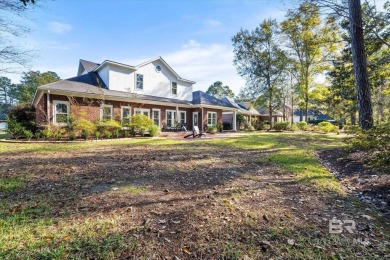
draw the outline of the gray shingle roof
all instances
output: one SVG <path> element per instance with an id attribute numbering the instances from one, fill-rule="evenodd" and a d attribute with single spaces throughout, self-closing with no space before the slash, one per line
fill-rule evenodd
<path id="1" fill-rule="evenodd" d="M 2 113 L 0 113 L 0 121 L 6 121 L 6 114 Z"/>
<path id="2" fill-rule="evenodd" d="M 335 119 L 325 114 L 322 114 L 318 116 L 317 119 L 318 120 L 329 120 L 330 121 L 335 120 Z"/>
<path id="3" fill-rule="evenodd" d="M 84 68 L 87 72 L 91 72 L 92 71 L 100 65 L 100 64 L 93 62 L 85 60 L 80 59 L 80 63 L 82 64 Z"/>
<path id="4" fill-rule="evenodd" d="M 198 104 L 202 105 L 219 106 L 224 107 L 235 108 L 233 105 L 225 101 L 214 97 L 204 92 L 200 91 L 197 91 L 193 92 L 193 104 L 198 105 Z"/>
<path id="5" fill-rule="evenodd" d="M 89 73 L 68 79 L 52 83 L 38 87 L 39 90 L 48 90 L 67 91 L 74 92 L 82 94 L 91 94 L 121 98 L 138 99 L 153 101 L 174 103 L 181 104 L 189 105 L 193 104 L 189 101 L 167 98 L 158 97 L 146 95 L 138 94 L 132 94 L 128 92 L 109 90 L 106 87 L 104 83 L 98 75 L 94 72 L 89 72 Z"/>
<path id="6" fill-rule="evenodd" d="M 259 114 L 255 109 L 247 107 L 249 106 L 239 101 L 235 100 L 234 99 L 225 97 L 223 100 L 224 101 L 230 104 L 234 107 L 237 108 L 239 113 L 249 115 L 259 115 Z"/>

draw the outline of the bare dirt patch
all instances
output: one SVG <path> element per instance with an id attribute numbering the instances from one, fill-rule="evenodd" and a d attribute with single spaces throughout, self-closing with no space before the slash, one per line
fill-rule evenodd
<path id="1" fill-rule="evenodd" d="M 0 256 L 41 258 L 46 257 L 68 258 L 167 259 L 246 259 L 293 258 L 367 257 L 380 259 L 388 255 L 388 243 L 384 236 L 388 228 L 376 223 L 376 215 L 354 205 L 352 198 L 331 192 L 321 192 L 296 180 L 295 176 L 280 169 L 268 161 L 269 151 L 243 149 L 222 147 L 200 142 L 189 142 L 183 145 L 165 146 L 97 146 L 65 152 L 3 154 L 0 158 L 0 176 L 4 179 L 18 179 L 21 183 L 1 192 L 1 215 L 13 225 L 3 236 L 3 247 Z M 355 234 L 331 235 L 328 231 L 328 223 L 333 217 L 355 220 L 360 228 Z M 24 220 L 13 220 L 23 214 Z M 367 245 L 360 244 L 361 239 L 366 239 Z M 371 220 L 363 216 L 370 215 Z M 48 221 L 44 225 L 40 221 Z"/>
<path id="2" fill-rule="evenodd" d="M 362 202 L 373 204 L 385 217 L 390 218 L 390 175 L 378 172 L 374 169 L 366 165 L 367 161 L 367 155 L 363 152 L 357 152 L 347 153 L 340 149 L 333 149 L 329 150 L 324 150 L 317 153 L 317 156 L 323 165 L 338 178 L 346 189 L 360 198 Z"/>

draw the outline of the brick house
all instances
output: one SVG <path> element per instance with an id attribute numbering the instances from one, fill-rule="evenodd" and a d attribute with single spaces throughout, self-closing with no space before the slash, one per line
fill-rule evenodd
<path id="1" fill-rule="evenodd" d="M 238 110 L 228 102 L 213 97 L 201 91 L 192 92 L 195 82 L 181 78 L 160 56 L 137 66 L 132 66 L 107 60 L 99 64 L 80 59 L 77 76 L 38 87 L 33 100 L 33 104 L 36 109 L 36 122 L 39 127 L 49 124 L 66 124 L 70 116 L 85 118 L 93 122 L 100 120 L 115 120 L 122 123 L 135 113 L 141 113 L 150 117 L 163 131 L 177 123 L 185 125 L 189 131 L 196 125 L 204 131 L 207 126 L 214 125 L 223 121 L 222 115 L 227 112 L 233 114 L 233 130 L 236 130 L 235 116 Z"/>

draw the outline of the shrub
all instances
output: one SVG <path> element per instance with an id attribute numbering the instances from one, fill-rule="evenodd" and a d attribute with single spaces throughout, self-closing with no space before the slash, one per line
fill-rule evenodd
<path id="1" fill-rule="evenodd" d="M 223 124 L 221 123 L 217 123 L 216 127 L 217 127 L 218 132 L 222 132 L 223 130 Z"/>
<path id="2" fill-rule="evenodd" d="M 290 128 L 291 131 L 296 131 L 300 129 L 298 127 L 297 124 L 292 124 Z"/>
<path id="3" fill-rule="evenodd" d="M 103 132 L 104 137 L 108 139 L 112 137 L 112 133 L 110 131 L 106 130 L 104 131 Z"/>
<path id="4" fill-rule="evenodd" d="M 336 126 L 329 122 L 322 122 L 318 124 L 318 126 L 319 130 L 324 132 L 327 133 L 332 132 L 336 132 L 336 134 L 339 130 L 338 126 Z"/>
<path id="5" fill-rule="evenodd" d="M 248 128 L 248 130 L 253 131 L 255 130 L 255 127 L 253 125 L 249 125 Z"/>
<path id="6" fill-rule="evenodd" d="M 122 129 L 121 132 L 121 136 L 125 138 L 129 137 L 129 130 L 127 129 Z"/>
<path id="7" fill-rule="evenodd" d="M 18 138 L 23 136 L 25 130 L 26 130 L 21 123 L 17 122 L 17 120 L 12 117 L 7 117 L 7 123 L 8 127 L 5 131 L 13 136 L 13 138 L 18 139 Z"/>
<path id="8" fill-rule="evenodd" d="M 129 129 L 130 136 L 135 137 L 136 135 L 136 131 L 135 126 L 130 126 Z"/>
<path id="9" fill-rule="evenodd" d="M 290 122 L 286 121 L 282 122 L 276 122 L 273 124 L 273 128 L 278 131 L 288 130 L 289 126 L 290 126 Z"/>
<path id="10" fill-rule="evenodd" d="M 61 133 L 56 133 L 54 136 L 56 140 L 61 140 L 63 136 L 63 134 Z"/>
<path id="11" fill-rule="evenodd" d="M 86 130 L 82 129 L 84 130 L 81 130 L 81 138 L 84 138 L 82 139 L 87 140 L 89 138 L 90 134 L 90 132 Z"/>
<path id="12" fill-rule="evenodd" d="M 37 141 L 38 140 L 41 138 L 41 132 L 37 131 L 37 133 L 36 131 L 34 135 Z"/>
<path id="13" fill-rule="evenodd" d="M 370 155 L 369 160 L 370 164 L 379 168 L 384 172 L 389 172 L 390 168 L 390 122 L 382 125 L 376 126 L 369 130 L 362 130 L 359 128 L 356 132 L 356 137 L 348 139 L 346 141 L 349 145 L 349 150 L 361 150 L 366 151 Z"/>
<path id="14" fill-rule="evenodd" d="M 270 130 L 270 125 L 269 124 L 265 124 L 264 126 L 264 130 Z"/>
<path id="15" fill-rule="evenodd" d="M 145 134 L 145 128 L 140 128 L 139 131 L 140 134 L 143 138 Z"/>
<path id="16" fill-rule="evenodd" d="M 31 139 L 33 136 L 34 135 L 31 130 L 25 130 L 23 131 L 23 135 L 27 140 L 31 140 Z"/>
<path id="17" fill-rule="evenodd" d="M 95 131 L 94 134 L 95 139 L 98 140 L 100 136 L 100 132 L 99 131 Z"/>
<path id="18" fill-rule="evenodd" d="M 9 117 L 11 118 L 21 125 L 25 130 L 29 130 L 33 132 L 33 134 L 36 130 L 35 115 L 35 107 L 28 103 L 21 103 L 17 105 L 12 107 L 11 106 L 9 113 Z"/>
<path id="19" fill-rule="evenodd" d="M 307 123 L 304 121 L 299 121 L 301 122 L 297 122 L 293 125 L 297 125 L 296 126 L 299 130 L 303 131 L 307 130 Z"/>
<path id="20" fill-rule="evenodd" d="M 245 118 L 244 115 L 243 115 L 239 113 L 237 113 L 236 117 L 236 121 L 239 129 L 241 129 L 244 122 L 245 122 Z"/>
<path id="21" fill-rule="evenodd" d="M 107 131 L 111 132 L 112 133 L 116 130 L 120 130 L 122 127 L 120 123 L 116 121 L 112 120 L 107 120 L 109 121 L 101 121 L 96 124 L 98 131 L 102 132 Z"/>
<path id="22" fill-rule="evenodd" d="M 253 126 L 254 126 L 255 130 L 264 130 L 264 127 L 266 123 L 264 122 L 266 121 L 257 121 L 259 122 L 255 122 Z"/>
<path id="23" fill-rule="evenodd" d="M 151 137 L 157 136 L 160 130 L 158 126 L 157 125 L 153 125 L 153 126 L 149 128 L 149 132 Z"/>
<path id="24" fill-rule="evenodd" d="M 53 133 L 51 129 L 47 128 L 46 128 L 42 130 L 41 133 L 44 139 L 48 140 L 49 139 L 53 136 Z"/>
<path id="25" fill-rule="evenodd" d="M 69 140 L 72 141 L 76 139 L 76 135 L 74 131 L 70 131 L 69 136 Z"/>
<path id="26" fill-rule="evenodd" d="M 345 125 L 343 128 L 344 132 L 348 134 L 354 134 L 359 133 L 357 132 L 361 129 L 357 126 L 351 125 Z"/>
<path id="27" fill-rule="evenodd" d="M 119 138 L 120 136 L 120 130 L 119 129 L 115 129 L 113 132 L 113 136 L 116 138 Z"/>
<path id="28" fill-rule="evenodd" d="M 216 125 L 212 125 L 207 127 L 207 132 L 213 134 L 217 133 L 218 130 Z"/>
<path id="29" fill-rule="evenodd" d="M 74 128 L 75 131 L 87 132 L 88 133 L 88 137 L 96 131 L 96 126 L 90 121 L 86 119 L 82 118 L 81 118 L 77 120 L 76 120 L 73 128 Z M 83 136 L 81 137 L 85 139 Z"/>
<path id="30" fill-rule="evenodd" d="M 155 130 L 155 125 L 153 120 L 146 116 L 141 114 L 135 114 L 137 115 L 132 116 L 130 120 L 131 122 L 129 129 L 129 132 L 132 137 L 136 136 L 137 130 L 141 136 L 144 136 L 146 130 L 150 132 Z"/>

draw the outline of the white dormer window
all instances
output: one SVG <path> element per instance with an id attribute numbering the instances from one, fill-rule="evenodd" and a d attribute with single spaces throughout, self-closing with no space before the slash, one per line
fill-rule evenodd
<path id="1" fill-rule="evenodd" d="M 171 87 L 171 94 L 173 95 L 177 95 L 177 82 L 172 82 Z"/>
<path id="2" fill-rule="evenodd" d="M 141 74 L 136 74 L 136 89 L 139 90 L 143 90 L 143 75 Z"/>

